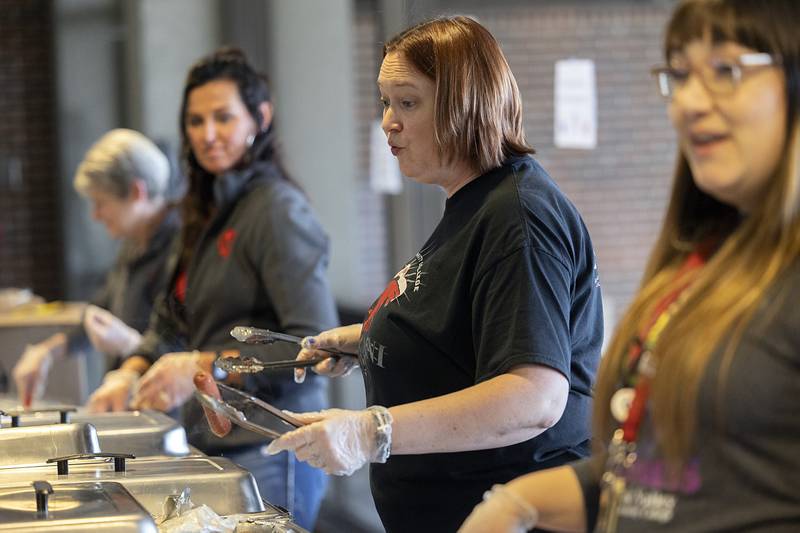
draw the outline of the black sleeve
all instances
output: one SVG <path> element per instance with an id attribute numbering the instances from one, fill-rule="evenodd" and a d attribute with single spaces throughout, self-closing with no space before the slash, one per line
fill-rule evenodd
<path id="1" fill-rule="evenodd" d="M 593 531 L 595 527 L 599 510 L 600 488 L 598 474 L 599 469 L 596 464 L 596 457 L 590 457 L 574 462 L 568 465 L 573 469 L 577 477 L 582 490 L 586 515 L 587 527 L 587 531 Z"/>
<path id="2" fill-rule="evenodd" d="M 111 302 L 111 298 L 112 288 L 115 283 L 119 283 L 120 271 L 122 263 L 121 257 L 122 251 L 117 257 L 113 266 L 106 276 L 103 285 L 97 289 L 87 303 L 105 309 L 109 309 Z M 66 351 L 67 357 L 89 347 L 89 341 L 83 326 L 83 314 L 81 317 L 81 323 L 69 329 L 66 333 L 67 339 Z"/>
<path id="3" fill-rule="evenodd" d="M 571 357 L 570 315 L 571 273 L 562 262 L 546 252 L 527 246 L 522 246 L 497 262 L 479 277 L 474 286 L 472 303 L 474 340 L 476 355 L 476 383 L 509 371 L 512 367 L 522 364 L 541 364 L 557 370 L 569 380 Z"/>
<path id="4" fill-rule="evenodd" d="M 162 354 L 186 350 L 186 341 L 174 312 L 170 307 L 169 294 L 165 292 L 156 299 L 150 317 L 147 328 L 143 334 L 141 343 L 130 356 L 140 356 L 147 359 L 153 364 Z"/>

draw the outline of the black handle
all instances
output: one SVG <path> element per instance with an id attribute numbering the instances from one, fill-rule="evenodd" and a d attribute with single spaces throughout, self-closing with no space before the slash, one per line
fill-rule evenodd
<path id="1" fill-rule="evenodd" d="M 53 494 L 52 486 L 46 481 L 41 480 L 39 481 L 34 481 L 33 485 L 35 492 L 36 498 L 37 516 L 41 518 L 47 518 L 49 509 L 48 508 L 48 501 L 49 495 Z"/>
<path id="2" fill-rule="evenodd" d="M 126 459 L 135 459 L 135 455 L 131 454 L 109 453 L 98 452 L 100 453 L 94 453 L 76 454 L 48 459 L 46 463 L 51 464 L 56 462 L 58 475 L 67 475 L 69 472 L 69 461 L 72 460 L 102 458 L 114 458 L 114 472 L 126 472 Z"/>
<path id="3" fill-rule="evenodd" d="M 62 406 L 58 407 L 26 410 L 0 410 L 0 415 L 11 417 L 11 427 L 20 427 L 20 418 L 22 415 L 58 412 L 60 423 L 69 423 L 70 421 L 71 413 L 76 412 L 76 408 L 71 406 Z"/>

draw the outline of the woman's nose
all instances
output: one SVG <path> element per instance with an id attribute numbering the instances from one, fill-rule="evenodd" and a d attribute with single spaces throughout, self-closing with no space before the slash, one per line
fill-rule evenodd
<path id="1" fill-rule="evenodd" d="M 216 131 L 215 126 L 212 121 L 207 121 L 203 126 L 203 138 L 207 143 L 214 142 L 216 135 Z"/>
<path id="2" fill-rule="evenodd" d="M 392 107 L 387 107 L 383 113 L 382 122 L 382 129 L 387 135 L 391 132 L 397 132 L 401 131 L 402 127 L 400 123 L 396 118 L 391 108 Z"/>
<path id="3" fill-rule="evenodd" d="M 672 106 L 678 111 L 690 115 L 701 114 L 709 111 L 713 104 L 713 96 L 708 89 L 701 78 L 697 73 L 692 73 L 683 85 L 675 88 L 672 98 Z"/>

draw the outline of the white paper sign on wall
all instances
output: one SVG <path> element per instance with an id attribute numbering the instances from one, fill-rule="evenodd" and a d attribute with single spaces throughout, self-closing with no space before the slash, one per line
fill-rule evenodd
<path id="1" fill-rule="evenodd" d="M 585 59 L 569 59 L 557 61 L 555 65 L 554 88 L 554 146 L 561 148 L 594 149 L 597 144 L 597 106 L 595 65 L 593 60 Z"/>

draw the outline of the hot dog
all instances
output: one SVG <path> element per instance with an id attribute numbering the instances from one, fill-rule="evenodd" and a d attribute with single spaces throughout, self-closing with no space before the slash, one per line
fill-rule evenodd
<path id="1" fill-rule="evenodd" d="M 230 420 L 204 405 L 203 410 L 211 430 L 217 437 L 223 437 L 231 431 L 232 424 Z M 221 394 L 218 387 L 212 376 L 206 372 L 200 371 L 195 374 L 194 379 L 195 387 L 200 391 L 216 399 L 221 400 Z"/>

